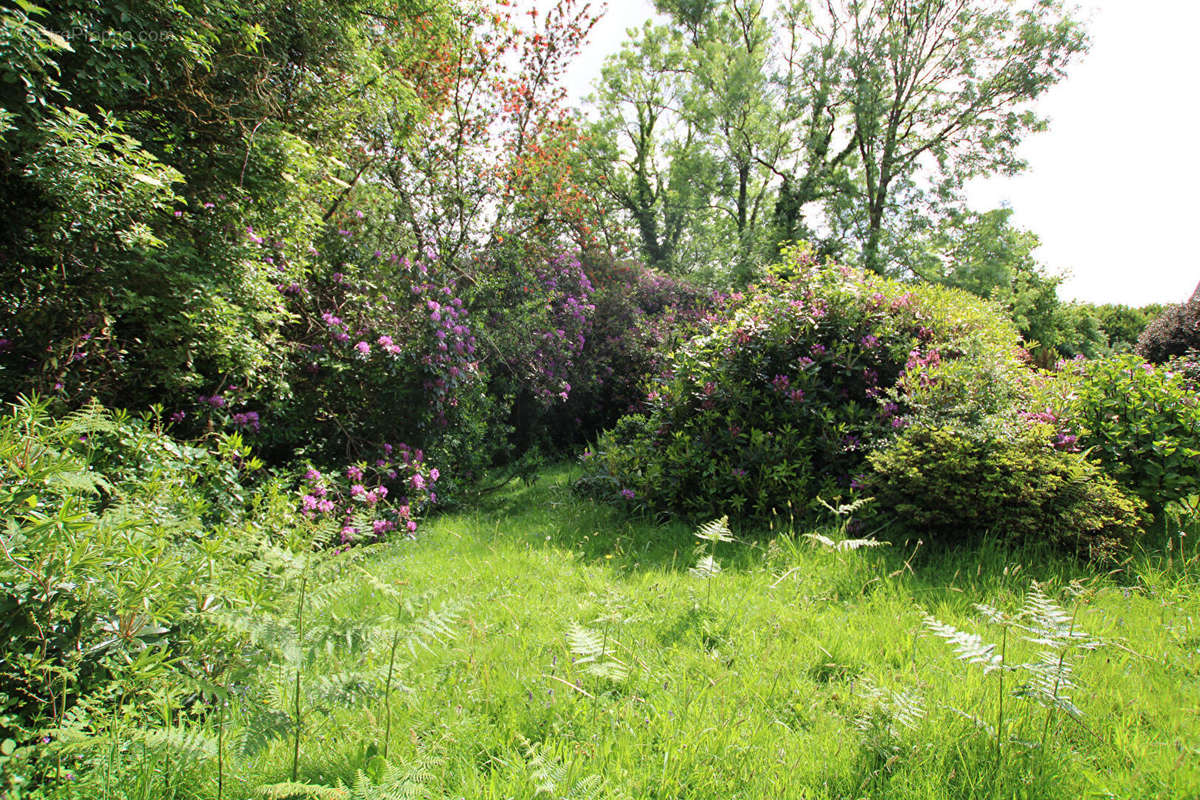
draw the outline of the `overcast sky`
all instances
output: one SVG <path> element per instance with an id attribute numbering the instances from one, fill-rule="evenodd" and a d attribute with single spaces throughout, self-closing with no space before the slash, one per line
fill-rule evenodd
<path id="1" fill-rule="evenodd" d="M 1136 305 L 1154 302 L 1179 302 L 1187 298 L 1200 280 L 1200 100 L 1200 3 L 1193 0 L 1080 0 L 1092 39 L 1091 52 L 1069 68 L 1068 77 L 1044 95 L 1036 108 L 1050 119 L 1050 130 L 1030 137 L 1020 149 L 1030 168 L 1017 177 L 983 180 L 969 187 L 968 200 L 976 210 L 1011 205 L 1015 224 L 1035 232 L 1043 241 L 1037 257 L 1052 270 L 1070 274 L 1060 291 L 1065 298 Z M 608 0 L 609 11 L 594 29 L 588 44 L 567 75 L 568 87 L 575 101 L 587 95 L 605 56 L 618 48 L 628 27 L 641 24 L 654 13 L 651 0 Z"/>

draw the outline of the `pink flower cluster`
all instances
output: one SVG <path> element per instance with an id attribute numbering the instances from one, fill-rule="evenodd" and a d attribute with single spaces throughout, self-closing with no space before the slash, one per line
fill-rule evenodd
<path id="1" fill-rule="evenodd" d="M 363 540 L 364 535 L 378 540 L 393 530 L 402 530 L 412 536 L 418 529 L 418 515 L 437 501 L 433 487 L 441 476 L 437 468 L 426 468 L 422 451 L 402 443 L 395 446 L 384 444 L 382 455 L 370 465 L 360 463 L 347 466 L 343 474 L 325 474 L 310 466 L 303 476 L 300 499 L 301 513 L 315 521 L 325 518 L 340 518 L 339 533 L 341 546 L 348 546 Z"/>

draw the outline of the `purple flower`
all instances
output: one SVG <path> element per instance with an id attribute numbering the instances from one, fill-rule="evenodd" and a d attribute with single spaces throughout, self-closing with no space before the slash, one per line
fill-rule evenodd
<path id="1" fill-rule="evenodd" d="M 353 484 L 350 488 L 350 492 L 351 496 L 357 497 L 365 495 L 366 491 L 365 487 L 361 484 Z"/>
<path id="2" fill-rule="evenodd" d="M 231 417 L 234 425 L 251 431 L 256 433 L 260 428 L 260 423 L 259 414 L 254 411 L 248 411 L 235 414 Z"/>
<path id="3" fill-rule="evenodd" d="M 621 497 L 627 500 L 633 500 L 635 497 L 635 493 L 633 489 L 621 489 L 620 493 Z"/>
<path id="4" fill-rule="evenodd" d="M 439 470 L 435 467 L 430 470 L 430 477 L 431 481 L 436 482 L 440 478 L 440 474 Z"/>
<path id="5" fill-rule="evenodd" d="M 410 481 L 413 488 L 417 489 L 421 489 L 425 487 L 425 481 L 423 477 L 418 473 L 413 475 Z"/>
<path id="6" fill-rule="evenodd" d="M 357 466 L 352 466 L 347 468 L 346 472 L 348 479 L 355 481 L 361 481 L 363 477 L 363 472 L 361 468 Z"/>
<path id="7" fill-rule="evenodd" d="M 333 502 L 329 498 L 325 498 L 318 501 L 317 508 L 321 513 L 328 513 L 334 510 L 335 507 Z"/>
<path id="8" fill-rule="evenodd" d="M 318 499 L 309 493 L 302 496 L 302 506 L 305 511 L 311 511 L 316 509 L 318 505 Z"/>
<path id="9" fill-rule="evenodd" d="M 173 413 L 170 418 L 171 422 L 178 423 L 182 421 L 186 416 L 186 411 L 180 410 Z"/>
<path id="10" fill-rule="evenodd" d="M 409 520 L 406 525 L 407 529 L 410 533 L 417 531 L 417 524 L 414 520 Z"/>
<path id="11" fill-rule="evenodd" d="M 359 353 L 364 357 L 369 356 L 370 352 L 370 345 L 365 341 L 359 341 L 355 346 L 355 350 Z"/>
<path id="12" fill-rule="evenodd" d="M 310 467 L 305 474 L 305 479 L 310 482 L 315 482 L 321 480 L 322 476 L 320 472 L 315 469 Z"/>
<path id="13" fill-rule="evenodd" d="M 860 339 L 860 345 L 867 349 L 873 349 L 879 345 L 879 338 L 872 334 L 868 334 Z"/>

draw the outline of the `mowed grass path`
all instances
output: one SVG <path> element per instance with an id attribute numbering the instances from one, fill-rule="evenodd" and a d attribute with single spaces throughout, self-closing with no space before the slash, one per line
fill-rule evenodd
<path id="1" fill-rule="evenodd" d="M 968 550 L 942 555 L 912 544 L 839 552 L 787 531 L 735 531 L 739 541 L 715 547 L 721 573 L 706 579 L 688 572 L 696 560 L 693 526 L 632 521 L 571 494 L 569 469 L 547 471 L 535 486 L 506 489 L 478 510 L 439 517 L 424 527 L 419 540 L 391 544 L 365 566 L 382 581 L 397 583 L 417 609 L 462 603 L 453 638 L 405 653 L 398 677 L 406 688 L 392 698 L 391 762 L 419 764 L 429 796 L 476 798 L 588 797 L 633 798 L 961 798 L 1200 797 L 1200 604 L 1195 591 L 1200 568 L 1194 544 L 1136 556 L 1122 569 L 1107 573 L 1068 561 Z M 1099 649 L 1070 653 L 1079 721 L 1012 694 L 1019 676 L 991 672 L 956 659 L 952 647 L 924 630 L 924 613 L 998 643 L 1001 631 L 978 618 L 974 602 L 1016 612 L 1034 580 L 1075 619 L 1075 627 L 1105 642 Z M 382 704 L 377 697 L 306 717 L 300 757 L 300 780 L 328 786 L 349 785 L 383 745 Z M 292 743 L 284 739 L 236 767 L 225 792 L 253 794 L 253 786 L 287 780 Z M 386 663 L 386 641 L 362 651 L 330 651 L 321 671 Z M 354 616 L 386 601 L 365 584 L 337 613 Z M 580 630 L 601 639 L 602 656 L 579 663 Z M 1012 632 L 1006 642 L 1008 661 L 1034 657 L 1036 649 Z M 997 750 L 995 730 L 1002 693 L 1006 735 Z"/>

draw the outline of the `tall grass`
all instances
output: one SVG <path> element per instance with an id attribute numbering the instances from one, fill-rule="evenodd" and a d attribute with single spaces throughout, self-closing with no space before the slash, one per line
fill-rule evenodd
<path id="1" fill-rule="evenodd" d="M 957 798 L 1200 797 L 1200 607 L 1195 522 L 1176 528 L 1169 549 L 1148 545 L 1115 569 L 989 547 L 935 553 L 915 543 L 849 544 L 839 519 L 819 531 L 702 529 L 699 554 L 694 525 L 630 520 L 570 494 L 570 470 L 554 469 L 531 486 L 509 488 L 477 510 L 434 519 L 417 541 L 398 541 L 358 558 L 303 601 L 305 650 L 298 662 L 304 725 L 291 727 L 298 693 L 283 692 L 279 658 L 239 687 L 224 724 L 215 714 L 192 726 L 213 741 L 220 723 L 228 727 L 223 786 L 225 797 Z M 173 783 L 173 797 L 216 797 L 217 760 L 198 748 L 193 780 Z M 282 587 L 297 604 L 299 584 Z"/>

